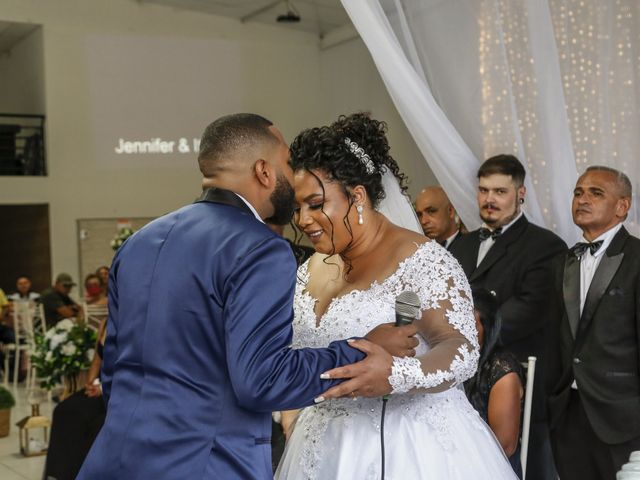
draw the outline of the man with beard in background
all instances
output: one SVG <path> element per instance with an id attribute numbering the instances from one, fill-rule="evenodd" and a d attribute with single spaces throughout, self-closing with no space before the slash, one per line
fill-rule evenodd
<path id="1" fill-rule="evenodd" d="M 483 226 L 463 237 L 453 245 L 451 252 L 459 260 L 473 289 L 484 288 L 496 296 L 502 318 L 501 341 L 504 348 L 514 353 L 520 362 L 526 362 L 529 356 L 536 356 L 538 360 L 535 377 L 531 427 L 526 474 L 527 479 L 556 480 L 546 418 L 543 374 L 545 370 L 544 353 L 550 326 L 551 304 L 550 299 L 554 297 L 552 259 L 567 250 L 563 240 L 550 231 L 529 222 L 521 209 L 525 201 L 525 169 L 518 159 L 511 155 L 497 155 L 485 161 L 477 172 L 478 182 L 477 201 Z"/>

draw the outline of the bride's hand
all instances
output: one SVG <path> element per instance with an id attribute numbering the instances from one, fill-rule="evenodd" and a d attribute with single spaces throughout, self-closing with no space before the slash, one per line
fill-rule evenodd
<path id="1" fill-rule="evenodd" d="M 398 357 L 415 356 L 415 349 L 419 342 L 415 336 L 418 331 L 415 321 L 410 324 L 396 327 L 394 323 L 390 323 L 380 324 L 369 332 L 364 338 L 384 348 L 390 355 Z"/>
<path id="2" fill-rule="evenodd" d="M 385 395 L 392 391 L 388 379 L 391 373 L 393 358 L 385 349 L 364 339 L 349 340 L 349 344 L 367 354 L 365 360 L 349 365 L 336 368 L 322 374 L 322 379 L 348 379 L 342 383 L 329 389 L 316 399 L 316 404 L 332 398 L 347 397 L 355 398 L 359 396 L 368 397 L 377 397 Z"/>

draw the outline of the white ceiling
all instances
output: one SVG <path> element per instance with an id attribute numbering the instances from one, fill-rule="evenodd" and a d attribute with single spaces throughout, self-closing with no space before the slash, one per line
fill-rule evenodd
<path id="1" fill-rule="evenodd" d="M 286 0 L 264 0 L 136 0 L 141 3 L 149 3 L 169 6 L 175 8 L 234 18 L 238 20 L 249 22 L 255 22 L 316 33 L 321 39 L 327 33 L 350 23 L 349 17 L 343 8 L 340 0 L 291 0 L 292 5 L 301 17 L 301 21 L 297 23 L 282 23 L 276 22 L 276 17 L 286 13 L 288 9 Z"/>
<path id="2" fill-rule="evenodd" d="M 38 25 L 23 23 L 0 21 L 0 54 L 8 53 L 13 47 L 39 27 Z"/>

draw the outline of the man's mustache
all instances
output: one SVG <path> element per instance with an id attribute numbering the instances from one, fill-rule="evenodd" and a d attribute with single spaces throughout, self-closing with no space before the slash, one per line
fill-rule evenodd
<path id="1" fill-rule="evenodd" d="M 496 206 L 493 204 L 487 203 L 482 206 L 482 209 L 486 209 L 491 208 L 491 209 L 499 211 L 500 209 Z"/>

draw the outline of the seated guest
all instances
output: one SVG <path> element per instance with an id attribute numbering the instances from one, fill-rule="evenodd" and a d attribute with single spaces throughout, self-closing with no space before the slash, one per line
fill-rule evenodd
<path id="1" fill-rule="evenodd" d="M 16 284 L 16 292 L 8 296 L 9 300 L 14 301 L 24 301 L 33 302 L 37 300 L 41 295 L 31 290 L 32 284 L 29 278 L 25 276 L 22 276 L 17 279 Z"/>
<path id="2" fill-rule="evenodd" d="M 89 305 L 107 305 L 108 301 L 105 291 L 103 282 L 99 275 L 93 273 L 86 276 L 84 283 L 85 289 L 85 302 Z"/>
<path id="3" fill-rule="evenodd" d="M 416 213 L 426 236 L 436 241 L 448 249 L 458 240 L 461 234 L 460 229 L 460 221 L 455 209 L 443 189 L 438 186 L 431 186 L 422 190 L 416 199 Z"/>
<path id="4" fill-rule="evenodd" d="M 473 289 L 474 310 L 479 342 L 481 348 L 478 369 L 475 376 L 465 382 L 465 390 L 470 402 L 488 424 L 496 436 L 518 477 L 522 479 L 522 470 L 520 462 L 520 424 L 524 377 L 523 369 L 516 357 L 510 352 L 498 347 L 501 320 L 495 296 L 485 289 Z"/>
<path id="5" fill-rule="evenodd" d="M 6 314 L 8 312 L 9 302 L 3 290 L 0 288 L 0 344 L 10 344 L 15 343 L 15 336 L 14 331 L 10 323 L 10 320 Z M 4 366 L 4 349 L 0 348 L 0 367 Z M 4 376 L 8 374 L 8 372 L 3 372 Z"/>
<path id="6" fill-rule="evenodd" d="M 75 479 L 84 460 L 103 424 L 106 413 L 99 377 L 102 360 L 103 349 L 106 333 L 106 320 L 101 325 L 99 330 L 95 353 L 89 372 L 85 388 L 66 398 L 54 409 L 50 440 L 45 466 L 44 478 L 54 478 L 58 480 L 71 480 Z"/>
<path id="7" fill-rule="evenodd" d="M 80 306 L 73 301 L 69 296 L 72 289 L 76 284 L 68 273 L 60 273 L 57 277 L 53 286 L 42 292 L 40 299 L 43 307 L 47 328 L 50 328 L 62 319 L 76 317 L 81 310 Z"/>
<path id="8" fill-rule="evenodd" d="M 9 302 L 7 298 L 7 297 L 2 289 L 0 289 L 0 319 L 4 319 L 5 315 L 8 311 L 9 307 Z"/>
<path id="9" fill-rule="evenodd" d="M 33 314 L 33 308 L 35 308 L 35 302 L 40 298 L 40 294 L 35 292 L 31 291 L 32 284 L 28 277 L 22 276 L 17 279 L 16 286 L 16 292 L 7 297 L 10 301 L 9 308 L 10 317 L 8 320 L 7 324 L 13 327 L 14 317 L 14 310 L 19 307 L 31 310 Z"/>
<path id="10" fill-rule="evenodd" d="M 99 276 L 102 282 L 103 290 L 106 296 L 108 287 L 109 277 L 110 268 L 107 266 L 102 266 L 98 268 L 97 267 L 95 274 Z"/>

